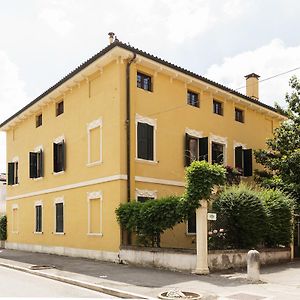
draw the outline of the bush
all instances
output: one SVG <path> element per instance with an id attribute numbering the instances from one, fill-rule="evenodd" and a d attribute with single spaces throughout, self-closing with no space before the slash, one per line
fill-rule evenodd
<path id="1" fill-rule="evenodd" d="M 238 186 L 231 186 L 224 189 L 224 190 L 218 197 L 213 204 L 213 208 L 218 212 L 226 216 L 226 224 L 224 224 L 226 235 L 227 248 L 244 249 L 248 249 L 254 247 L 263 242 L 267 226 L 266 223 L 266 215 L 264 207 L 260 198 L 260 193 L 242 184 Z"/>
<path id="2" fill-rule="evenodd" d="M 287 246 L 291 242 L 292 232 L 292 213 L 294 205 L 294 200 L 283 192 L 279 190 L 263 190 L 261 193 L 262 200 L 265 208 L 266 213 L 267 229 L 265 236 L 265 242 L 266 246 L 271 247 L 275 247 L 281 245 Z"/>
<path id="3" fill-rule="evenodd" d="M 0 240 L 6 240 L 7 238 L 7 220 L 6 216 L 2 216 L 0 219 Z"/>

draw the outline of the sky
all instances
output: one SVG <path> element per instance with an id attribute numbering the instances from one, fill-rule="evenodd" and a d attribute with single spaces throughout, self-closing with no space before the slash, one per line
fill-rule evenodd
<path id="1" fill-rule="evenodd" d="M 285 95 L 289 90 L 288 81 L 292 75 L 300 76 L 300 25 L 299 21 L 300 1 L 296 0 L 149 0 L 108 0 L 0 0 L 0 123 L 38 96 L 76 67 L 108 45 L 108 32 L 115 32 L 119 40 L 152 54 L 239 91 L 245 94 L 245 75 L 254 72 L 260 75 L 261 80 L 298 68 L 299 69 L 260 83 L 260 101 L 273 106 L 275 102 L 284 104 Z M 6 172 L 5 141 L 5 133 L 0 133 L 0 172 Z"/>

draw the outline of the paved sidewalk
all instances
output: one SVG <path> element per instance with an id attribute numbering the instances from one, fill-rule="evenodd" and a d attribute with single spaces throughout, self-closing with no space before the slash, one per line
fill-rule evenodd
<path id="1" fill-rule="evenodd" d="M 258 284 L 249 283 L 246 279 L 245 272 L 224 274 L 218 273 L 202 276 L 186 273 L 116 264 L 81 258 L 77 258 L 54 255 L 3 249 L 0 252 L 0 265 L 4 265 L 22 270 L 27 270 L 32 273 L 97 290 L 115 296 L 126 298 L 137 298 L 142 295 L 146 298 L 156 297 L 161 292 L 176 288 L 185 291 L 196 292 L 202 294 L 205 299 L 237 299 L 241 300 L 278 299 L 300 299 L 300 261 L 293 262 L 277 266 L 263 268 L 261 277 L 262 283 Z M 56 268 L 34 271 L 30 270 L 31 265 L 52 265 Z"/>

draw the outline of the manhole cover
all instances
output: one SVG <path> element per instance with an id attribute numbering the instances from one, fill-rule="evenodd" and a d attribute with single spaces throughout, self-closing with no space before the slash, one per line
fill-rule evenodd
<path id="1" fill-rule="evenodd" d="M 225 297 L 229 299 L 244 300 L 257 300 L 266 299 L 266 297 L 261 296 L 257 295 L 253 295 L 244 293 L 237 293 L 239 294 L 235 294 Z"/>
<path id="2" fill-rule="evenodd" d="M 195 293 L 191 292 L 177 291 L 178 290 L 174 291 L 173 290 L 168 292 L 163 292 L 158 295 L 159 300 L 160 299 L 171 300 L 179 299 L 178 300 L 182 299 L 197 300 L 202 298 L 202 295 Z"/>
<path id="3" fill-rule="evenodd" d="M 32 270 L 40 270 L 51 269 L 55 268 L 55 266 L 47 265 L 34 265 L 29 268 Z"/>

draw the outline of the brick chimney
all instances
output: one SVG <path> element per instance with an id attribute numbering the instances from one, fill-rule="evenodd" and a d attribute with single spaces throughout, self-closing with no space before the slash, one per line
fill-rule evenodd
<path id="1" fill-rule="evenodd" d="M 252 73 L 250 74 L 245 76 L 246 80 L 246 95 L 249 97 L 253 98 L 257 100 L 259 99 L 259 78 L 260 76 L 254 73 Z"/>

